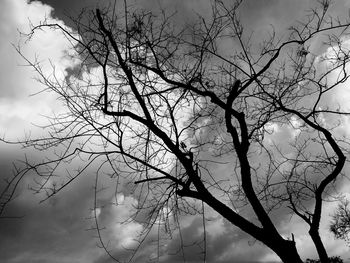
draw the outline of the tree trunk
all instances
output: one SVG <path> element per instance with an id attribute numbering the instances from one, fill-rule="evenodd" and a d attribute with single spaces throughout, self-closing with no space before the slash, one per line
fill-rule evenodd
<path id="1" fill-rule="evenodd" d="M 279 256 L 283 263 L 303 263 L 302 259 L 300 257 L 296 248 L 295 243 L 294 241 L 286 240 L 283 239 L 277 242 L 272 242 L 274 243 L 268 246 Z"/>
<path id="2" fill-rule="evenodd" d="M 280 236 L 279 232 L 270 231 L 260 228 L 255 225 L 236 213 L 230 208 L 223 203 L 218 200 L 207 191 L 204 195 L 198 196 L 198 193 L 190 190 L 188 190 L 182 193 L 178 192 L 184 196 L 190 196 L 204 201 L 206 204 L 214 209 L 221 215 L 234 225 L 238 226 L 239 228 L 258 240 L 271 249 L 279 256 L 284 263 L 303 263 L 300 257 L 296 248 L 294 240 L 286 240 Z M 197 195 L 189 195 L 194 193 Z"/>
<path id="3" fill-rule="evenodd" d="M 319 257 L 321 263 L 328 263 L 329 261 L 328 255 L 322 241 L 318 231 L 317 231 L 310 229 L 309 233 L 312 239 L 318 253 Z"/>

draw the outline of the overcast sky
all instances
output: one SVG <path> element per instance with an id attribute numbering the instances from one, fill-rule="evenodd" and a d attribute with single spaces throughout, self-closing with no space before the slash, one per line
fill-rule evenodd
<path id="1" fill-rule="evenodd" d="M 84 6 L 93 7 L 108 1 L 88 0 L 52 0 L 32 1 L 28 4 L 26 0 L 0 0 L 0 134 L 10 138 L 20 138 L 30 131 L 35 135 L 40 133 L 39 129 L 33 127 L 32 123 L 40 124 L 46 121 L 41 115 L 50 115 L 59 108 L 54 96 L 46 93 L 30 96 L 44 88 L 34 79 L 35 75 L 32 69 L 24 66 L 25 62 L 16 52 L 15 48 L 19 43 L 25 56 L 32 59 L 38 54 L 43 64 L 43 69 L 49 71 L 51 62 L 61 73 L 66 68 L 75 65 L 64 55 L 69 45 L 63 36 L 49 30 L 38 34 L 29 43 L 24 43 L 19 33 L 28 30 L 30 21 L 35 25 L 47 17 L 59 23 L 73 26 L 65 15 L 77 15 Z M 39 205 L 40 198 L 26 189 L 31 182 L 24 180 L 19 189 L 17 197 L 6 210 L 6 215 L 24 216 L 17 219 L 0 219 L 0 262 L 9 263 L 23 262 L 34 263 L 44 262 L 59 263 L 103 263 L 112 262 L 98 246 L 95 232 L 87 230 L 94 224 L 90 220 L 93 203 L 93 177 L 86 175 L 75 182 L 57 196 Z M 211 219 L 207 226 L 208 236 L 208 262 L 267 262 L 277 260 L 276 256 L 263 246 L 232 226 L 214 213 L 208 210 L 208 215 Z M 246 0 L 241 11 L 242 20 L 252 31 L 261 32 L 273 24 L 277 32 L 283 32 L 297 19 L 302 19 L 303 10 L 311 7 L 316 1 L 312 0 Z M 105 234 L 112 242 L 115 247 L 113 254 L 123 253 L 121 248 L 132 242 L 132 235 L 143 226 L 136 222 L 126 227 L 120 224 L 131 212 L 135 200 L 132 196 L 120 195 L 121 206 L 107 206 L 97 212 L 101 214 L 101 220 L 107 228 Z M 208 0 L 181 1 L 177 0 L 143 0 L 135 1 L 141 8 L 155 8 L 159 2 L 164 8 L 178 10 L 177 21 L 191 21 L 194 11 L 203 15 L 208 15 Z M 287 235 L 294 233 L 300 253 L 303 258 L 316 258 L 316 253 L 308 237 L 303 233 L 305 226 L 295 217 L 281 216 L 277 221 L 281 231 Z M 7 177 L 11 172 L 11 163 L 18 158 L 23 158 L 23 153 L 18 147 L 0 144 L 0 179 Z M 323 221 L 321 232 L 330 255 L 338 255 L 347 260 L 350 256 L 350 250 L 342 241 L 336 240 L 327 231 L 327 219 Z M 199 239 L 202 225 L 201 218 L 183 218 L 183 238 L 188 244 Z M 350 7 L 350 2 L 345 0 L 337 0 L 331 12 L 341 15 Z M 197 248 L 192 247 L 185 250 L 186 258 L 195 263 L 200 252 Z M 150 257 L 154 252 L 146 244 L 142 249 L 140 259 L 136 258 L 137 262 L 143 262 L 145 256 Z M 338 102 L 345 103 L 350 96 L 345 92 L 335 94 Z M 326 202 L 324 212 L 325 218 L 334 210 L 335 204 Z M 171 249 L 176 250 L 178 236 L 166 244 Z M 169 255 L 164 262 L 174 262 L 179 259 L 177 255 Z M 346 181 L 343 186 L 343 191 L 350 194 L 350 184 Z M 283 140 L 285 135 L 282 131 L 275 139 Z"/>

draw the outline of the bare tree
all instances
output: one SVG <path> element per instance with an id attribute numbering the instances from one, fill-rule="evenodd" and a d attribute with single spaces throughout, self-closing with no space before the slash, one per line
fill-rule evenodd
<path id="1" fill-rule="evenodd" d="M 45 22 L 32 28 L 29 38 L 38 30 L 49 27 L 63 32 L 79 55 L 80 63 L 62 82 L 53 76 L 46 76 L 38 63 L 25 59 L 37 72 L 42 82 L 50 92 L 57 93 L 67 111 L 51 118 L 47 137 L 25 140 L 22 145 L 50 153 L 42 163 L 27 162 L 23 171 L 32 170 L 40 177 L 38 191 L 46 191 L 49 198 L 71 183 L 87 169 L 97 163 L 96 182 L 106 165 L 118 184 L 127 184 L 138 198 L 138 212 L 147 211 L 149 215 L 139 241 L 145 240 L 151 228 L 161 221 L 167 231 L 176 230 L 177 217 L 183 213 L 201 213 L 204 203 L 234 225 L 271 249 L 286 263 L 302 262 L 297 250 L 293 234 L 289 238 L 282 236 L 273 218 L 273 213 L 279 211 L 300 217 L 309 227 L 309 233 L 322 263 L 328 262 L 328 256 L 319 232 L 323 201 L 332 197 L 337 180 L 344 166 L 347 142 L 336 129 L 347 114 L 337 105 L 331 105 L 326 97 L 348 79 L 349 49 L 342 44 L 348 33 L 349 21 L 328 16 L 330 1 L 318 1 L 319 6 L 306 12 L 305 19 L 290 28 L 288 34 L 279 36 L 272 31 L 263 38 L 246 31 L 239 17 L 240 0 L 229 6 L 221 1 L 213 1 L 211 19 L 199 18 L 193 26 L 180 28 L 173 25 L 173 16 L 161 10 L 156 14 L 125 7 L 125 14 L 118 14 L 114 8 L 85 11 L 75 22 L 77 31 L 73 32 L 61 25 Z M 289 143 L 275 145 L 273 127 L 288 127 L 293 135 Z M 64 177 L 60 168 L 76 160 L 82 160 L 84 166 Z M 318 57 L 311 46 L 317 38 L 323 46 L 330 49 L 329 56 Z M 105 250 L 113 257 L 112 253 L 103 241 L 97 219 L 95 215 L 100 240 Z M 227 174 L 218 174 L 214 167 L 220 167 L 227 170 Z M 61 184 L 50 182 L 57 173 Z"/>

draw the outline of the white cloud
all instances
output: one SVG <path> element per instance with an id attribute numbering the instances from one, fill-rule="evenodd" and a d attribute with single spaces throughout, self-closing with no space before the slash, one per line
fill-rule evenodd
<path id="1" fill-rule="evenodd" d="M 48 74 L 52 74 L 52 65 L 56 70 L 56 77 L 63 79 L 66 67 L 72 66 L 77 62 L 66 58 L 67 50 L 71 49 L 70 43 L 66 40 L 64 36 L 57 31 L 48 28 L 44 31 L 38 31 L 30 41 L 25 42 L 25 37 L 21 36 L 19 32 L 29 32 L 30 27 L 30 23 L 39 24 L 46 16 L 49 21 L 63 25 L 62 21 L 49 17 L 53 9 L 50 6 L 44 5 L 39 2 L 34 2 L 28 3 L 24 0 L 5 0 L 0 3 L 0 32 L 1 36 L 0 43 L 0 57 L 1 55 L 0 67 L 0 134 L 6 133 L 7 137 L 15 138 L 19 138 L 23 136 L 23 131 L 33 129 L 32 122 L 40 124 L 40 115 L 50 115 L 59 108 L 56 98 L 53 94 L 43 93 L 39 95 L 30 97 L 29 95 L 38 92 L 45 87 L 34 79 L 35 73 L 31 67 L 25 67 L 26 62 L 23 60 L 12 45 L 20 45 L 24 56 L 31 60 L 37 59 L 41 62 L 41 66 L 44 73 Z"/>
<path id="2" fill-rule="evenodd" d="M 132 216 L 135 211 L 135 207 L 138 202 L 131 196 L 124 197 L 126 196 L 119 194 L 121 204 L 112 207 L 111 213 L 112 215 L 110 219 L 111 221 L 111 234 L 117 248 L 129 248 L 137 244 L 136 239 L 143 229 L 143 226 L 139 223 L 133 220 Z"/>
<path id="3" fill-rule="evenodd" d="M 219 219 L 213 220 L 206 222 L 206 229 L 207 233 L 213 237 L 214 238 L 219 237 L 219 236 L 224 234 L 227 230 L 225 227 L 224 223 L 224 219 L 221 217 L 217 218 Z M 228 234 L 232 234 L 234 233 L 230 233 Z"/>

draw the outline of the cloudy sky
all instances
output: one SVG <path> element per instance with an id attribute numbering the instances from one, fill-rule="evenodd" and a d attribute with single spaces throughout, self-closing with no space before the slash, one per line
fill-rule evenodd
<path id="1" fill-rule="evenodd" d="M 44 71 L 50 72 L 52 63 L 64 76 L 65 68 L 74 66 L 74 61 L 69 60 L 65 55 L 69 45 L 64 37 L 49 30 L 39 33 L 29 42 L 25 43 L 19 32 L 27 32 L 30 23 L 37 24 L 46 17 L 58 23 L 74 27 L 66 15 L 77 15 L 83 7 L 94 7 L 108 2 L 100 0 L 48 0 L 36 1 L 16 0 L 0 0 L 0 134 L 12 139 L 21 138 L 27 133 L 40 134 L 40 129 L 34 127 L 32 123 L 41 124 L 46 122 L 42 115 L 50 115 L 58 110 L 59 106 L 53 95 L 46 93 L 30 96 L 44 87 L 36 81 L 34 72 L 16 52 L 16 47 L 20 46 L 24 55 L 30 59 L 34 59 L 38 55 Z M 57 196 L 53 197 L 46 202 L 39 204 L 42 196 L 35 195 L 27 189 L 31 183 L 30 179 L 24 179 L 18 190 L 16 199 L 7 207 L 5 215 L 19 218 L 0 219 L 0 261 L 6 263 L 26 262 L 31 263 L 47 262 L 68 263 L 106 263 L 112 261 L 98 245 L 96 234 L 91 228 L 95 225 L 91 219 L 93 203 L 93 183 L 94 177 L 87 174 L 76 181 Z M 269 262 L 277 260 L 276 256 L 260 244 L 236 229 L 208 209 L 207 214 L 208 247 L 207 251 L 208 262 Z M 252 31 L 261 32 L 273 24 L 277 32 L 282 32 L 297 19 L 302 19 L 303 10 L 311 7 L 316 0 L 246 0 L 241 11 L 243 21 Z M 120 194 L 118 206 L 108 205 L 109 194 L 105 196 L 106 206 L 96 211 L 102 224 L 107 228 L 104 234 L 105 240 L 110 240 L 113 247 L 113 255 L 123 255 L 123 249 L 133 242 L 132 236 L 142 227 L 139 223 L 134 222 L 126 227 L 121 222 L 129 216 L 136 201 L 133 196 Z M 161 0 L 133 1 L 142 8 L 154 8 L 160 3 L 164 8 L 178 10 L 177 21 L 191 21 L 194 11 L 203 15 L 208 15 L 208 1 L 204 0 L 181 1 Z M 298 218 L 283 216 L 279 221 L 280 231 L 287 233 L 294 233 L 300 253 L 303 258 L 314 258 L 316 253 L 307 236 L 303 233 L 306 228 Z M 0 144 L 0 179 L 8 177 L 12 172 L 11 162 L 23 157 L 23 151 L 17 146 Z M 187 217 L 182 219 L 182 238 L 188 244 L 201 241 L 202 221 L 201 217 Z M 336 240 L 327 232 L 327 219 L 324 219 L 321 231 L 330 255 L 339 255 L 346 259 L 350 259 L 350 250 L 342 241 Z M 333 14 L 345 15 L 350 7 L 349 0 L 337 0 L 332 9 Z M 184 250 L 187 261 L 197 262 L 200 258 L 198 246 L 194 245 Z M 134 259 L 142 263 L 145 257 L 155 257 L 152 248 L 146 244 L 141 249 L 140 255 Z M 179 237 L 174 235 L 173 240 L 166 241 L 169 251 L 176 251 Z M 339 103 L 345 103 L 350 96 L 345 92 L 333 94 Z M 333 211 L 335 203 L 326 203 L 324 211 L 325 218 Z M 177 254 L 164 257 L 164 262 L 175 262 L 182 259 Z M 346 181 L 342 189 L 344 193 L 350 192 L 350 183 Z M 320 55 L 328 50 L 320 50 Z M 282 132 L 279 139 L 283 140 Z M 106 179 L 106 184 L 111 183 Z"/>

